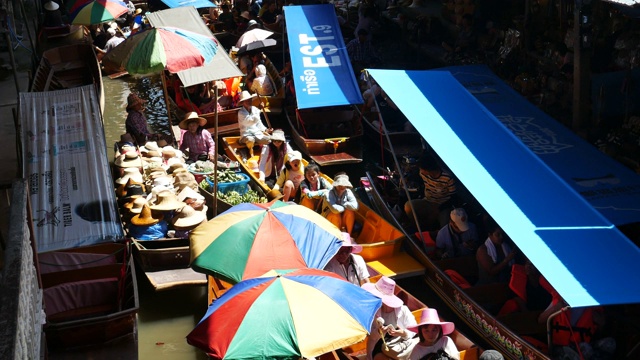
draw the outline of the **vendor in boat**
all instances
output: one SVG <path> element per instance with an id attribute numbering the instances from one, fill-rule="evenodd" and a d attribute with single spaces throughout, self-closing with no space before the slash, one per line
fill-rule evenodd
<path id="1" fill-rule="evenodd" d="M 322 207 L 322 215 L 333 224 L 342 230 L 351 234 L 355 221 L 355 213 L 358 209 L 358 202 L 352 191 L 353 186 L 350 182 L 347 173 L 340 172 L 336 174 L 332 189 L 325 195 Z"/>
<path id="2" fill-rule="evenodd" d="M 238 103 L 241 107 L 238 113 L 238 120 L 241 136 L 239 140 L 239 144 L 246 144 L 250 157 L 254 157 L 254 150 L 253 148 L 256 143 L 259 145 L 267 145 L 270 141 L 270 135 L 274 130 L 271 128 L 267 128 L 262 122 L 260 115 L 260 109 L 252 105 L 252 99 L 257 95 L 253 95 L 245 90 L 241 93 Z"/>
<path id="3" fill-rule="evenodd" d="M 280 129 L 275 129 L 271 136 L 271 142 L 262 146 L 259 165 L 259 179 L 272 188 L 276 181 L 280 173 L 285 167 L 285 156 L 294 151 L 286 140 L 284 131 Z"/>
<path id="4" fill-rule="evenodd" d="M 204 84 L 199 84 L 184 88 L 184 92 L 183 96 L 194 104 L 198 108 L 197 112 L 201 114 L 212 113 L 216 110 L 221 111 L 223 110 L 221 106 L 218 103 L 216 98 L 211 96 L 210 95 Z"/>
<path id="5" fill-rule="evenodd" d="M 136 141 L 138 145 L 145 144 L 149 140 L 153 140 L 161 138 L 163 137 L 157 134 L 152 134 L 149 130 L 147 120 L 144 111 L 144 104 L 146 101 L 142 100 L 137 94 L 131 93 L 128 97 L 126 110 L 128 114 L 125 123 L 126 132 L 132 136 Z"/>
<path id="6" fill-rule="evenodd" d="M 382 300 L 382 305 L 376 314 L 376 320 L 373 322 L 371 332 L 367 340 L 366 348 L 367 350 L 367 360 L 385 360 L 390 358 L 382 352 L 383 343 L 381 333 L 387 342 L 400 336 L 404 342 L 414 337 L 415 333 L 407 328 L 417 324 L 414 316 L 411 311 L 395 293 L 395 281 L 383 275 L 375 284 L 370 282 L 362 285 L 363 289 L 368 291 Z"/>
<path id="7" fill-rule="evenodd" d="M 344 278 L 355 285 L 360 286 L 365 283 L 368 283 L 370 275 L 365 261 L 362 256 L 356 254 L 362 252 L 362 246 L 354 243 L 348 233 L 343 233 L 343 242 L 341 248 L 327 264 L 324 269 L 325 270 L 336 274 Z"/>
<path id="8" fill-rule="evenodd" d="M 444 322 L 440 320 L 437 310 L 432 308 L 427 308 L 422 310 L 421 315 L 421 319 L 419 324 L 407 327 L 407 329 L 418 334 L 419 338 L 419 342 L 414 346 L 408 360 L 419 360 L 430 354 L 439 354 L 443 352 L 447 354 L 449 359 L 454 359 L 459 360 L 460 356 L 459 352 L 453 340 L 448 335 L 452 334 L 455 329 L 455 325 L 451 322 Z M 442 358 L 437 356 L 435 358 Z"/>
<path id="9" fill-rule="evenodd" d="M 196 112 L 189 112 L 179 124 L 179 128 L 187 131 L 183 133 L 179 149 L 184 152 L 188 152 L 189 156 L 187 162 L 192 163 L 202 158 L 206 158 L 205 160 L 216 161 L 216 151 L 214 141 L 210 132 L 202 127 L 207 123 L 206 119 L 199 117 Z"/>

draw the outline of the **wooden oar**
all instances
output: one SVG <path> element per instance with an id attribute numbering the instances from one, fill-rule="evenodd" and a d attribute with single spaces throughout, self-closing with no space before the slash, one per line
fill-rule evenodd
<path id="1" fill-rule="evenodd" d="M 264 104 L 263 106 L 261 110 L 264 115 L 266 123 L 268 128 L 272 128 L 270 121 L 266 112 L 264 109 Z M 262 98 L 258 93 L 257 96 L 261 103 L 263 104 Z"/>

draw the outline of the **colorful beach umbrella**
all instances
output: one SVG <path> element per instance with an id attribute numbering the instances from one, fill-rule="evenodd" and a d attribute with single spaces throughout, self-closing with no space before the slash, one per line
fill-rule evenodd
<path id="1" fill-rule="evenodd" d="M 342 232 L 319 214 L 303 206 L 277 201 L 264 204 L 243 203 L 233 207 L 193 230 L 190 235 L 191 267 L 196 271 L 208 274 L 230 283 L 234 284 L 246 279 L 259 276 L 272 269 L 313 268 L 322 269 L 338 251 L 342 243 Z"/>
<path id="2" fill-rule="evenodd" d="M 218 50 L 218 44 L 215 39 L 182 29 L 166 27 L 157 27 L 132 35 L 105 55 L 103 62 L 111 67 L 124 69 L 131 74 L 137 74 L 141 75 L 159 73 L 165 69 L 173 73 L 204 65 L 212 60 Z"/>
<path id="3" fill-rule="evenodd" d="M 270 271 L 263 276 L 239 282 L 210 305 L 204 317 L 187 337 L 188 343 L 204 351 L 214 359 L 295 359 L 315 357 L 339 348 L 351 345 L 364 339 L 369 332 L 376 312 L 381 307 L 381 300 L 365 290 L 346 281 L 335 274 L 316 269 Z"/>
<path id="4" fill-rule="evenodd" d="M 127 6 L 124 2 L 117 0 L 94 0 L 90 1 L 84 0 L 78 0 L 69 3 L 68 8 L 72 24 L 83 25 L 88 25 L 97 24 L 113 20 L 125 14 L 128 10 Z"/>

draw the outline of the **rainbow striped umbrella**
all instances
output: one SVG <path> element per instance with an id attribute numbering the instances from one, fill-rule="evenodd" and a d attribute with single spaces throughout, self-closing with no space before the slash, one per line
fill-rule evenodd
<path id="1" fill-rule="evenodd" d="M 131 74 L 141 75 L 158 73 L 165 69 L 173 73 L 204 65 L 212 60 L 218 50 L 218 44 L 215 39 L 182 29 L 167 27 L 157 27 L 140 32 L 131 36 L 107 53 L 103 59 L 103 63 L 115 68 L 122 68 Z"/>
<path id="2" fill-rule="evenodd" d="M 351 345 L 364 339 L 369 332 L 376 312 L 381 307 L 381 300 L 368 292 L 346 281 L 335 274 L 316 269 L 289 270 L 271 271 L 258 278 L 249 279 L 238 283 L 210 305 L 204 317 L 186 338 L 188 343 L 204 351 L 214 359 L 295 359 L 315 357 L 333 350 Z"/>
<path id="3" fill-rule="evenodd" d="M 313 268 L 322 269 L 338 251 L 342 243 L 341 231 L 319 214 L 303 206 L 276 201 L 264 204 L 243 203 L 235 206 L 195 229 L 190 233 L 191 267 L 196 271 L 205 273 L 234 284 L 246 279 L 259 276 L 272 269 Z"/>
<path id="4" fill-rule="evenodd" d="M 69 3 L 68 8 L 72 24 L 83 25 L 88 25 L 97 24 L 113 20 L 125 14 L 128 10 L 127 6 L 124 2 L 117 0 L 93 0 L 89 1 L 85 0 L 79 0 Z"/>

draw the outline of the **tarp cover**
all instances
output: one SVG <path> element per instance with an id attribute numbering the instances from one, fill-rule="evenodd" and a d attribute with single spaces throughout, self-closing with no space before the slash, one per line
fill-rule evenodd
<path id="1" fill-rule="evenodd" d="M 205 8 L 214 7 L 214 8 L 218 6 L 207 0 L 160 0 L 170 8 L 186 7 Z"/>
<path id="2" fill-rule="evenodd" d="M 38 252 L 76 247 L 120 239 L 124 236 L 117 208 L 113 181 L 108 160 L 100 108 L 94 86 L 89 85 L 82 87 L 57 91 L 20 93 L 21 132 L 24 176 L 28 181 L 34 232 Z"/>
<path id="3" fill-rule="evenodd" d="M 284 7 L 290 53 L 298 109 L 354 104 L 362 104 L 363 100 L 346 49 L 335 13 L 334 5 L 329 4 L 322 5 L 290 6 Z"/>
<path id="4" fill-rule="evenodd" d="M 243 74 L 218 41 L 218 50 L 212 61 L 205 66 L 197 67 L 178 72 L 177 74 L 182 83 L 185 87 L 189 86 L 222 79 L 239 76 L 243 76 Z M 147 15 L 150 25 L 154 27 L 171 27 L 180 28 L 213 38 L 216 38 L 207 27 L 194 7 L 180 7 L 169 9 L 153 12 Z"/>
<path id="5" fill-rule="evenodd" d="M 510 114 L 526 104 L 514 92 L 509 99 L 513 108 L 497 118 L 474 97 L 491 96 L 502 82 L 485 68 L 483 77 L 466 83 L 468 90 L 448 71 L 368 70 L 371 74 L 448 166 L 481 204 L 571 306 L 576 307 L 603 304 L 640 303 L 640 274 L 637 270 L 640 263 L 640 250 L 606 218 L 597 211 L 530 148 L 530 140 L 537 139 L 541 150 L 567 151 L 570 147 L 556 145 L 551 141 L 559 128 L 533 124 L 528 139 L 517 136 L 508 129 L 524 130 L 531 121 Z M 577 163 L 583 161 L 578 157 L 589 156 L 591 161 L 598 161 L 594 153 L 573 154 Z M 504 120 L 520 119 L 522 126 L 515 126 Z M 542 139 L 547 139 L 547 144 L 543 147 Z"/>

